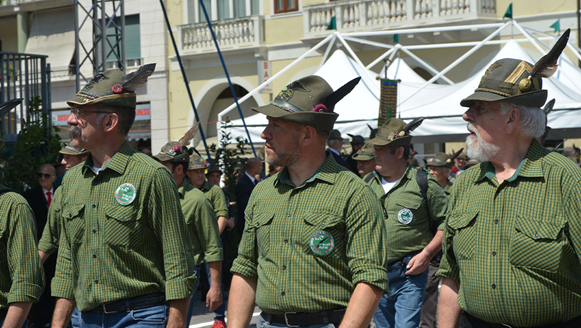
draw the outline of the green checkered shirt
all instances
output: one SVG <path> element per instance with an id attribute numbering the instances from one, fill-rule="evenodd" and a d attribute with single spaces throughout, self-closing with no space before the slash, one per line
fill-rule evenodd
<path id="1" fill-rule="evenodd" d="M 62 226 L 55 277 L 52 281 L 52 296 L 76 300 L 79 310 L 84 311 L 90 310 L 102 304 L 157 292 L 165 292 L 167 300 L 190 298 L 195 282 L 195 267 L 192 243 L 180 206 L 177 188 L 169 170 L 146 155 L 137 152 L 126 142 L 107 164 L 97 173 L 93 170 L 91 155 L 84 164 L 73 167 L 65 176 L 61 189 Z"/>
<path id="2" fill-rule="evenodd" d="M 44 228 L 42 236 L 39 242 L 38 249 L 48 254 L 52 254 L 58 250 L 58 243 L 60 235 L 61 227 L 61 210 L 60 206 L 62 193 L 62 188 L 57 188 L 54 193 L 54 195 L 47 217 L 47 222 Z"/>
<path id="3" fill-rule="evenodd" d="M 437 275 L 450 278 L 460 284 L 458 303 L 468 313 L 487 322 L 525 327 L 544 325 L 566 321 L 581 315 L 581 169 L 567 158 L 543 148 L 535 139 L 526 156 L 513 176 L 499 185 L 494 172 L 494 167 L 487 161 L 465 171 L 455 180 L 443 243 L 444 255 Z"/>
<path id="4" fill-rule="evenodd" d="M 428 204 L 425 204 L 416 178 L 418 170 L 409 164 L 402 177 L 386 195 L 384 191 L 379 173 L 375 171 L 369 174 L 373 175 L 373 179 L 368 182 L 384 207 L 384 214 L 387 233 L 388 263 L 398 260 L 411 253 L 423 250 L 431 241 L 434 237 L 430 229 L 432 219 L 436 223 L 439 230 L 443 230 L 448 204 L 448 200 L 442 188 L 432 177 L 428 175 L 428 188 L 427 192 Z"/>
<path id="5" fill-rule="evenodd" d="M 195 264 L 198 265 L 205 261 L 208 262 L 223 261 L 223 255 L 220 241 L 218 225 L 212 205 L 202 192 L 189 183 L 184 179 L 178 189 L 182 209 L 190 234 L 192 240 L 195 257 Z"/>
<path id="6" fill-rule="evenodd" d="M 228 218 L 229 214 L 226 202 L 226 199 L 224 194 L 220 187 L 212 184 L 207 181 L 205 181 L 201 189 L 209 200 L 213 206 L 216 217 L 224 217 Z"/>
<path id="7" fill-rule="evenodd" d="M 246 226 L 239 249 L 239 254 L 233 264 L 231 271 L 257 281 L 256 302 L 261 309 L 269 313 L 302 312 L 310 313 L 346 307 L 357 283 L 364 282 L 388 291 L 388 280 L 385 266 L 386 250 L 386 234 L 379 205 L 370 188 L 350 171 L 338 165 L 328 152 L 327 159 L 316 174 L 298 187 L 293 184 L 286 168 L 280 173 L 257 184 L 251 195 L 245 214 Z"/>
<path id="8" fill-rule="evenodd" d="M 36 224 L 33 212 L 24 198 L 15 192 L 7 192 L 0 196 L 0 308 L 8 308 L 10 302 L 35 302 L 39 300 L 45 284 L 44 273 L 37 248 L 37 239 Z M 7 189 L 4 185 L 0 184 L 0 190 Z"/>

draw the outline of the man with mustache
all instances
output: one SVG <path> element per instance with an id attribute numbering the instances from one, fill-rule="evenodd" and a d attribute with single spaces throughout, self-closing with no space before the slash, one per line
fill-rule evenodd
<path id="1" fill-rule="evenodd" d="M 467 323 L 476 328 L 483 327 L 581 327 L 581 169 L 559 154 L 546 149 L 536 140 L 545 130 L 545 115 L 541 109 L 547 98 L 547 91 L 542 89 L 541 73 L 534 74 L 534 65 L 518 59 L 500 59 L 489 67 L 474 94 L 461 101 L 461 106 L 469 107 L 462 117 L 468 123 L 467 156 L 482 162 L 463 173 L 455 180 L 450 199 L 450 209 L 447 217 L 443 245 L 444 255 L 437 275 L 444 278 L 440 296 L 439 328 L 457 327 L 460 316 L 463 311 L 462 324 Z"/>
<path id="2" fill-rule="evenodd" d="M 257 327 L 367 327 L 381 296 L 387 289 L 385 230 L 379 205 L 370 188 L 349 170 L 337 164 L 330 152 L 325 152 L 325 144 L 338 116 L 333 110 L 336 103 L 352 90 L 359 79 L 351 81 L 334 92 L 325 80 L 317 76 L 309 76 L 293 82 L 283 89 L 270 104 L 252 109 L 266 115 L 269 122 L 261 136 L 266 142 L 266 162 L 285 167 L 282 171 L 256 185 L 249 200 L 245 214 L 246 224 L 238 255 L 232 266 L 233 276 L 228 309 L 228 324 L 230 328 L 248 328 L 255 302 L 262 310 Z"/>
<path id="3" fill-rule="evenodd" d="M 190 236 L 182 213 L 176 184 L 170 172 L 162 165 L 150 157 L 131 148 L 126 138 L 135 118 L 136 92 L 154 71 L 155 64 L 148 64 L 127 75 L 117 69 L 98 74 L 67 104 L 73 108 L 67 122 L 71 127 L 72 147 L 88 149 L 91 153 L 85 162 L 70 169 L 63 179 L 61 200 L 61 233 L 55 278 L 51 282 L 53 296 L 58 298 L 52 322 L 53 327 L 66 327 L 75 306 L 81 311 L 82 326 L 103 327 L 146 325 L 153 327 L 183 328 L 186 324 L 186 313 L 195 282 L 194 253 Z"/>

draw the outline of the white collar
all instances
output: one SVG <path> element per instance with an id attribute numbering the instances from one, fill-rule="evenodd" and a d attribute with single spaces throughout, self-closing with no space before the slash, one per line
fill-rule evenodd
<path id="1" fill-rule="evenodd" d="M 256 179 L 249 174 L 248 173 L 246 170 L 245 173 L 250 179 L 254 184 L 255 182 Z"/>
<path id="2" fill-rule="evenodd" d="M 340 156 L 342 155 L 336 150 L 330 147 L 327 149 L 329 150 Z"/>

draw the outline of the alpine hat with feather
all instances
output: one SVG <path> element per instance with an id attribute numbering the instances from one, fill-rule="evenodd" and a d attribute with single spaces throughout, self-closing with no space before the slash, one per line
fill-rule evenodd
<path id="1" fill-rule="evenodd" d="M 178 141 L 173 141 L 168 143 L 162 147 L 161 152 L 153 156 L 156 159 L 161 162 L 188 163 L 189 165 L 189 160 L 190 154 L 187 147 L 194 137 L 199 127 L 199 122 L 198 122 L 188 130 L 184 136 Z"/>
<path id="2" fill-rule="evenodd" d="M 119 69 L 108 70 L 93 77 L 82 90 L 77 93 L 75 97 L 66 103 L 73 108 L 75 105 L 104 104 L 124 108 L 135 109 L 136 105 L 136 91 L 147 82 L 147 78 L 154 72 L 156 64 L 147 64 L 142 66 L 136 71 L 126 75 Z"/>
<path id="3" fill-rule="evenodd" d="M 520 105 L 539 107 L 543 106 L 547 98 L 547 91 L 542 89 L 542 78 L 549 78 L 556 72 L 558 59 L 568 41 L 570 29 L 567 29 L 555 44 L 551 50 L 534 65 L 522 60 L 512 59 L 508 58 L 499 60 L 492 64 L 486 71 L 474 93 L 460 102 L 461 106 L 468 107 L 472 106 L 475 101 L 496 102 L 507 102 Z"/>
<path id="4" fill-rule="evenodd" d="M 384 146 L 388 145 L 391 147 L 397 147 L 410 145 L 412 137 L 410 133 L 423 123 L 424 118 L 417 118 L 407 124 L 402 119 L 390 118 L 384 125 L 380 127 L 376 136 L 376 137 L 368 141 L 369 144 L 380 146 Z"/>
<path id="5" fill-rule="evenodd" d="M 451 155 L 443 152 L 438 153 L 435 157 L 433 157 L 431 161 L 429 161 L 426 165 L 427 167 L 431 166 L 436 167 L 440 167 L 451 168 L 454 164 L 454 160 L 461 154 L 464 149 L 462 147 L 460 150 Z"/>
<path id="6" fill-rule="evenodd" d="M 334 92 L 331 87 L 324 79 L 318 76 L 312 75 L 300 79 L 291 83 L 281 90 L 274 100 L 267 105 L 251 109 L 274 118 L 279 118 L 287 121 L 310 126 L 326 131 L 331 131 L 338 116 L 334 111 L 335 105 L 356 86 L 361 78 L 359 77 L 350 81 Z"/>

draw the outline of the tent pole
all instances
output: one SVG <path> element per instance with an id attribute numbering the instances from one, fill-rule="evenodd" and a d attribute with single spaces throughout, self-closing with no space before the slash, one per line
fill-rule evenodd
<path id="1" fill-rule="evenodd" d="M 488 41 L 495 37 L 505 28 L 511 23 L 509 22 L 504 24 L 493 33 L 480 42 L 480 44 L 474 47 L 452 63 L 447 67 L 424 84 L 418 89 L 400 103 L 399 102 L 398 107 L 414 96 L 420 91 L 435 81 L 455 67 L 461 62 L 471 55 L 479 49 Z"/>
<path id="2" fill-rule="evenodd" d="M 546 38 L 540 38 L 536 37 L 533 33 L 538 33 L 538 31 L 524 27 L 522 28 L 529 33 L 529 35 L 542 45 L 548 50 L 550 49 L 550 46 L 545 45 L 541 40 L 543 40 Z M 570 49 L 577 58 L 581 60 L 581 55 L 580 55 L 578 50 L 573 47 L 569 47 Z M 580 70 L 578 66 L 566 57 L 562 57 L 565 61 L 573 66 L 578 70 Z M 553 40 L 558 39 L 553 35 L 552 35 L 544 33 L 540 33 L 540 34 L 547 35 L 551 37 L 550 39 Z M 572 45 L 569 41 L 567 44 L 568 46 Z"/>
<path id="3" fill-rule="evenodd" d="M 321 61 L 319 65 L 319 70 L 323 65 L 325 61 L 326 61 L 331 49 L 335 42 L 336 38 L 335 33 L 338 33 L 336 32 L 333 33 L 333 38 L 330 40 L 326 50 Z"/>
<path id="4" fill-rule="evenodd" d="M 397 51 L 397 48 L 394 48 L 390 49 L 383 54 L 370 64 L 365 68 L 369 70 L 379 63 L 381 61 L 386 57 L 393 53 L 395 51 Z"/>
<path id="5" fill-rule="evenodd" d="M 358 57 L 347 43 L 342 37 L 340 34 L 337 34 L 337 36 L 338 40 L 342 43 L 351 55 L 356 62 L 362 67 L 366 67 L 362 63 Z M 368 70 L 365 70 L 365 73 L 373 80 L 375 80 L 375 77 L 370 74 Z M 372 84 L 377 87 L 379 86 L 377 84 Z"/>
<path id="6" fill-rule="evenodd" d="M 250 136 L 248 128 L 245 122 L 245 119 L 239 104 L 238 99 L 229 75 L 228 70 L 225 63 L 211 23 L 210 17 L 208 16 L 204 1 L 198 1 L 201 5 L 205 17 L 215 45 L 226 77 L 233 97 L 240 116 L 246 132 L 252 151 L 255 157 L 258 158 L 253 142 Z"/>
<path id="7" fill-rule="evenodd" d="M 423 60 L 408 50 L 404 47 L 402 47 L 401 51 L 403 51 L 418 62 L 427 69 L 434 74 L 438 74 L 439 72 L 438 71 Z M 455 84 L 455 83 L 444 75 L 442 75 L 442 79 L 451 85 Z"/>
<path id="8" fill-rule="evenodd" d="M 243 102 L 255 94 L 261 89 L 268 84 L 272 82 L 281 75 L 289 70 L 306 57 L 316 51 L 333 37 L 333 35 L 330 35 L 327 37 L 318 44 L 299 57 L 294 61 L 286 67 L 274 75 L 269 79 L 261 84 L 253 90 L 239 100 L 239 104 Z M 218 121 L 221 121 L 223 116 L 225 115 L 236 106 L 236 104 L 232 104 L 218 114 Z"/>
<path id="9" fill-rule="evenodd" d="M 540 53 L 542 55 L 547 51 L 543 49 L 533 40 L 533 39 L 518 23 L 514 22 L 513 25 L 517 27 L 517 28 L 530 42 Z"/>
<path id="10" fill-rule="evenodd" d="M 420 50 L 446 48 L 469 47 L 477 45 L 481 42 L 479 41 L 477 42 L 463 42 L 453 43 L 431 44 L 419 45 L 409 46 L 405 46 L 406 49 L 411 50 Z M 508 43 L 510 41 L 514 41 L 518 43 L 525 42 L 531 42 L 527 39 L 514 39 L 510 40 L 507 39 L 503 40 L 492 40 L 488 41 L 485 45 L 499 45 Z M 545 38 L 540 38 L 543 40 L 554 40 L 554 37 L 547 37 Z"/>
<path id="11" fill-rule="evenodd" d="M 197 122 L 200 122 L 199 116 L 195 105 L 187 77 L 181 58 L 172 30 L 171 25 L 169 21 L 163 0 L 160 0 L 161 7 L 163 12 L 168 30 L 169 35 L 170 35 L 178 63 L 179 63 L 183 78 L 195 116 Z M 213 164 L 202 128 L 199 129 L 199 130 L 210 164 Z"/>
<path id="12" fill-rule="evenodd" d="M 346 40 L 363 44 L 374 46 L 381 48 L 393 49 L 397 46 L 393 45 L 382 43 L 366 40 L 361 39 L 347 36 L 342 36 L 344 40 Z"/>
<path id="13" fill-rule="evenodd" d="M 443 27 L 427 28 L 405 29 L 384 31 L 370 32 L 362 32 L 346 33 L 345 36 L 354 37 L 358 37 L 381 36 L 385 36 L 397 34 L 410 34 L 414 33 L 437 32 L 455 31 L 462 30 L 469 30 L 489 28 L 497 28 L 506 25 L 506 23 L 496 23 L 492 24 L 483 24 L 473 25 L 453 26 Z"/>

